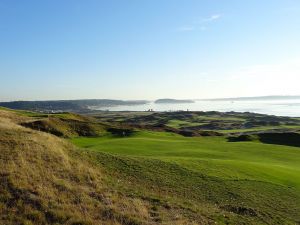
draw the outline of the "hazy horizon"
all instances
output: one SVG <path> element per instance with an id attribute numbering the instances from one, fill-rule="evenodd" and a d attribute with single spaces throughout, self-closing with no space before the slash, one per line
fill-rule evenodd
<path id="1" fill-rule="evenodd" d="M 112 98 L 84 98 L 64 99 L 27 99 L 7 100 L 2 102 L 26 101 L 65 101 L 86 100 L 111 100 L 132 101 L 146 101 L 153 102 L 159 99 L 184 100 L 200 101 L 219 100 L 231 100 L 235 99 L 240 100 L 246 99 L 245 101 L 247 101 L 247 99 L 262 99 L 272 100 L 268 98 L 274 98 L 274 100 L 279 100 L 283 98 L 287 99 L 291 98 L 292 99 L 300 99 L 300 95 L 267 95 L 265 96 L 247 96 L 229 97 L 203 98 L 189 98 L 189 99 L 166 97 L 162 97 L 155 99 L 137 99 L 139 98 L 134 99 L 130 99 Z"/>
<path id="2" fill-rule="evenodd" d="M 244 2 L 232 0 L 226 1 L 197 0 L 179 1 L 137 1 L 115 1 L 44 0 L 12 1 L 4 0 L 0 2 L 0 79 L 0 101 L 31 100 L 94 99 L 111 99 L 132 100 L 141 99 L 152 100 L 161 98 L 190 99 L 225 98 L 279 95 L 299 95 L 300 71 L 300 2 L 296 0 L 273 0 Z"/>

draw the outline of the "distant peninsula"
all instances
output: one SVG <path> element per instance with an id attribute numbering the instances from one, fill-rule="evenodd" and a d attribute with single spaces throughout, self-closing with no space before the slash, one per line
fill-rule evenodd
<path id="1" fill-rule="evenodd" d="M 182 103 L 180 104 L 189 103 L 194 103 L 194 101 L 192 100 L 186 100 L 170 99 L 159 99 L 154 102 L 157 104 L 177 104 Z"/>
<path id="2" fill-rule="evenodd" d="M 149 101 L 143 100 L 131 100 L 127 101 L 123 100 L 101 99 L 84 99 L 80 100 L 61 100 L 39 101 L 20 101 L 4 102 L 0 102 L 0 106 L 18 110 L 27 110 L 43 112 L 54 112 L 63 111 L 76 112 L 78 113 L 91 111 L 91 110 L 103 107 L 125 106 L 140 105 L 149 103 Z"/>

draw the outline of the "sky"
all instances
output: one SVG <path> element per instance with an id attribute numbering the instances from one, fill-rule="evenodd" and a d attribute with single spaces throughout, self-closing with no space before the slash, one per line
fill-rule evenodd
<path id="1" fill-rule="evenodd" d="M 294 0 L 184 0 L 18 0 L 0 0 L 0 101 L 31 100 L 106 98 L 115 99 L 147 99 L 168 98 L 189 99 L 273 95 L 300 95 L 300 0 Z"/>

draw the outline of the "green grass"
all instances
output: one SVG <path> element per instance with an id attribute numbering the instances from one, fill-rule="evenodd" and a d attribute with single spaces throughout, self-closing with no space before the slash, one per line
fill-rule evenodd
<path id="1" fill-rule="evenodd" d="M 235 117 L 224 116 L 224 117 L 219 116 L 215 115 L 217 116 L 198 116 L 197 119 L 200 120 L 217 121 L 215 120 L 226 121 L 233 121 L 231 122 L 238 121 L 246 121 L 246 119 Z"/>
<path id="2" fill-rule="evenodd" d="M 189 126 L 197 126 L 205 124 L 205 123 L 190 122 L 188 121 L 181 120 L 177 120 L 173 119 L 175 120 L 169 120 L 167 124 L 165 125 L 175 128 L 177 128 Z"/>
<path id="3" fill-rule="evenodd" d="M 164 161 L 175 162 L 185 167 L 195 170 L 203 171 L 203 168 L 209 175 L 216 176 L 220 176 L 226 178 L 251 179 L 267 181 L 285 185 L 291 185 L 295 187 L 300 191 L 300 149 L 293 147 L 274 145 L 270 145 L 253 142 L 246 142 L 232 143 L 221 137 L 187 138 L 168 133 L 140 132 L 133 137 L 125 138 L 117 138 L 109 136 L 101 138 L 77 138 L 72 140 L 76 145 L 94 150 L 116 154 L 156 158 Z"/>
<path id="4" fill-rule="evenodd" d="M 240 142 L 236 143 L 228 142 L 222 137 L 188 138 L 174 134 L 155 132 L 139 132 L 130 137 L 118 138 L 109 135 L 101 138 L 78 138 L 72 139 L 73 143 L 99 156 L 98 161 L 115 176 L 127 184 L 120 183 L 124 186 L 130 187 L 130 193 L 135 192 L 145 195 L 154 195 L 185 204 L 189 201 L 188 195 L 197 207 L 201 201 L 200 211 L 203 210 L 203 204 L 207 204 L 208 208 L 215 204 L 221 207 L 237 208 L 242 207 L 252 209 L 260 215 L 247 223 L 259 224 L 261 220 L 271 224 L 288 224 L 290 218 L 292 222 L 300 219 L 300 148 L 275 145 L 269 145 L 256 142 Z M 230 214 L 228 223 L 239 224 L 240 219 Z M 221 218 L 215 218 L 219 223 Z M 247 221 L 246 217 L 241 221 Z"/>

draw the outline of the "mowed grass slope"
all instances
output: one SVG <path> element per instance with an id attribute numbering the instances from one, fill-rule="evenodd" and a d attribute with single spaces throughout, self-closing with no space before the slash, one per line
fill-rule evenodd
<path id="1" fill-rule="evenodd" d="M 203 137 L 187 138 L 174 134 L 158 132 L 140 132 L 131 137 L 118 138 L 111 136 L 107 136 L 100 138 L 76 138 L 71 141 L 79 146 L 105 152 L 130 156 L 137 156 L 154 158 L 166 161 L 174 161 L 191 169 L 196 170 L 206 171 L 213 176 L 220 176 L 224 178 L 239 178 L 260 180 L 264 180 L 280 184 L 286 184 L 300 190 L 300 149 L 295 147 L 262 144 L 258 142 L 239 142 L 235 143 L 229 142 L 223 137 Z M 217 168 L 210 168 L 208 164 L 215 164 Z M 281 177 L 279 172 L 283 174 Z M 217 170 L 218 166 L 220 171 Z"/>
<path id="2" fill-rule="evenodd" d="M 257 142 L 228 142 L 224 137 L 201 137 L 187 138 L 175 134 L 156 132 L 138 132 L 130 137 L 123 137 L 107 136 L 99 138 L 74 138 L 72 142 L 97 154 L 102 165 L 110 170 L 122 180 L 129 181 L 128 185 L 135 190 L 138 186 L 140 191 L 149 195 L 168 196 L 172 199 L 181 202 L 185 201 L 203 210 L 202 206 L 207 203 L 208 207 L 223 209 L 231 213 L 221 219 L 218 213 L 209 215 L 217 221 L 226 223 L 241 224 L 245 223 L 262 224 L 294 224 L 300 222 L 300 148 L 276 145 L 270 145 Z"/>

